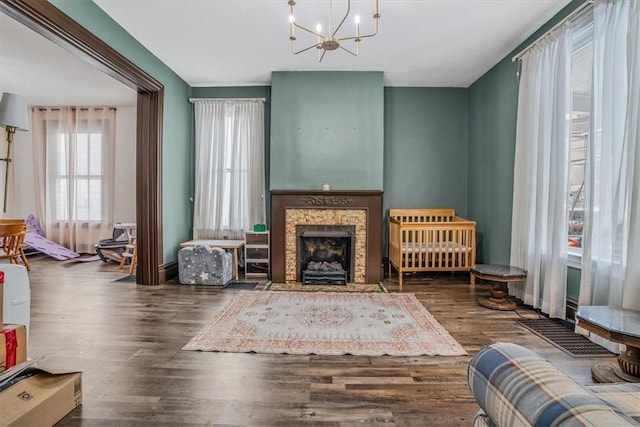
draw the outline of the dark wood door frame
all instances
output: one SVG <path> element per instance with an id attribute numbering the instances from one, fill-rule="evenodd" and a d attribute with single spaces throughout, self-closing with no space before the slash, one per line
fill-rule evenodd
<path id="1" fill-rule="evenodd" d="M 159 284 L 159 272 L 163 262 L 162 255 L 162 130 L 164 86 L 46 0 L 0 0 L 0 11 L 13 18 L 85 61 L 137 91 L 136 196 L 136 212 L 138 247 L 137 284 L 154 285 Z"/>

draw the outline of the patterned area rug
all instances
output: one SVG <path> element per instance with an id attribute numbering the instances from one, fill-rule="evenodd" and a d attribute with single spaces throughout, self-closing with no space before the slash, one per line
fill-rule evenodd
<path id="1" fill-rule="evenodd" d="M 325 292 L 293 292 L 239 291 L 217 316 L 181 349 L 185 350 L 332 355 L 346 354 L 372 356 L 390 355 L 396 356 L 441 355 L 445 356 L 466 355 L 465 351 L 412 294 Z"/>
<path id="2" fill-rule="evenodd" d="M 274 283 L 270 282 L 266 284 L 264 291 L 298 291 L 317 292 L 317 291 L 328 292 L 387 292 L 387 290 L 382 283 L 376 284 L 370 284 L 350 283 L 345 286 L 341 285 L 304 285 L 301 283 Z"/>

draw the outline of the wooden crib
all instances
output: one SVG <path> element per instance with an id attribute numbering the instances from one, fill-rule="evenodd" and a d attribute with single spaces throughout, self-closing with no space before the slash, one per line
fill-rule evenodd
<path id="1" fill-rule="evenodd" d="M 476 223 L 455 215 L 455 209 L 389 209 L 389 275 L 393 266 L 398 272 L 400 290 L 403 282 L 403 273 L 408 272 L 443 271 L 468 271 L 475 264 L 476 252 L 476 244 L 475 239 Z"/>

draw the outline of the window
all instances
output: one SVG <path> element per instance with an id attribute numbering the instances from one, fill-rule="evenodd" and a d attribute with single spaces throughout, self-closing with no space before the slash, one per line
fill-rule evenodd
<path id="1" fill-rule="evenodd" d="M 194 215 L 194 239 L 243 238 L 244 230 L 251 229 L 253 224 L 264 223 L 265 217 L 264 193 L 265 189 L 264 168 L 264 108 L 262 100 L 195 100 L 196 145 Z"/>
<path id="2" fill-rule="evenodd" d="M 574 34 L 572 42 L 572 59 L 571 80 L 572 102 L 571 131 L 570 160 L 570 185 L 568 197 L 569 220 L 568 235 L 569 255 L 578 256 L 582 253 L 582 242 L 584 214 L 584 176 L 587 147 L 590 131 L 591 84 L 593 57 L 593 24 L 590 16 L 577 24 L 578 28 Z"/>
<path id="3" fill-rule="evenodd" d="M 224 145 L 223 151 L 224 155 L 222 176 L 223 182 L 222 202 L 220 215 L 221 229 L 230 231 L 232 222 L 231 220 L 232 210 L 231 196 L 232 192 L 232 181 L 234 176 L 247 175 L 248 171 L 239 166 L 244 162 L 233 162 L 232 159 L 234 143 L 234 123 L 236 120 L 234 112 L 232 108 L 226 108 L 227 115 L 224 119 L 225 124 L 224 129 L 223 145 Z M 238 182 L 247 182 L 243 179 Z"/>
<path id="4" fill-rule="evenodd" d="M 37 217 L 49 239 L 78 253 L 92 253 L 97 240 L 113 234 L 116 137 L 116 109 L 109 107 L 63 107 L 34 107 L 32 111 L 35 191 Z"/>
<path id="5" fill-rule="evenodd" d="M 102 157 L 102 133 L 77 133 L 74 138 L 67 138 L 65 133 L 59 133 L 57 138 L 56 181 L 56 189 L 58 196 L 56 200 L 56 219 L 60 221 L 76 220 L 81 221 L 102 221 L 102 190 L 103 186 Z M 71 187 L 74 191 L 70 192 Z"/>
<path id="6" fill-rule="evenodd" d="M 115 109 L 96 107 L 61 107 L 38 110 L 38 116 L 45 116 L 43 123 L 46 140 L 42 141 L 46 163 L 46 193 L 45 204 L 49 221 L 61 223 L 93 224 L 105 223 L 105 227 L 112 222 L 115 152 Z"/>

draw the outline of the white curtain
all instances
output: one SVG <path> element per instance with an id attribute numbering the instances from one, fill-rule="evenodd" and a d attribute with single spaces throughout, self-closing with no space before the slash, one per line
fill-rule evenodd
<path id="1" fill-rule="evenodd" d="M 106 107 L 61 107 L 51 108 L 35 107 L 32 112 L 34 155 L 34 164 L 37 219 L 49 239 L 79 253 L 94 253 L 94 246 L 100 238 L 111 236 L 113 225 L 114 180 L 115 160 L 115 109 Z"/>
<path id="2" fill-rule="evenodd" d="M 579 301 L 579 305 L 604 305 L 640 309 L 640 209 L 640 151 L 637 146 L 640 130 L 640 4 L 635 0 L 615 1 L 596 1 L 594 12 L 594 61 L 591 130 L 585 174 L 585 218 L 583 258 Z M 617 350 L 617 344 L 605 343 L 610 350 Z M 592 340 L 602 342 L 592 335 Z"/>
<path id="3" fill-rule="evenodd" d="M 265 223 L 264 115 L 264 103 L 259 100 L 195 100 L 196 149 L 195 170 L 194 227 L 194 239 L 213 238 L 243 239 L 244 230 L 252 229 L 253 225 Z"/>
<path id="4" fill-rule="evenodd" d="M 526 269 L 528 274 L 524 285 L 512 285 L 508 291 L 528 304 L 555 318 L 565 318 L 566 276 L 567 252 L 569 166 L 571 94 L 571 55 L 572 51 L 570 23 L 566 23 L 548 35 L 522 57 L 518 105 L 512 219 L 511 264 Z"/>

